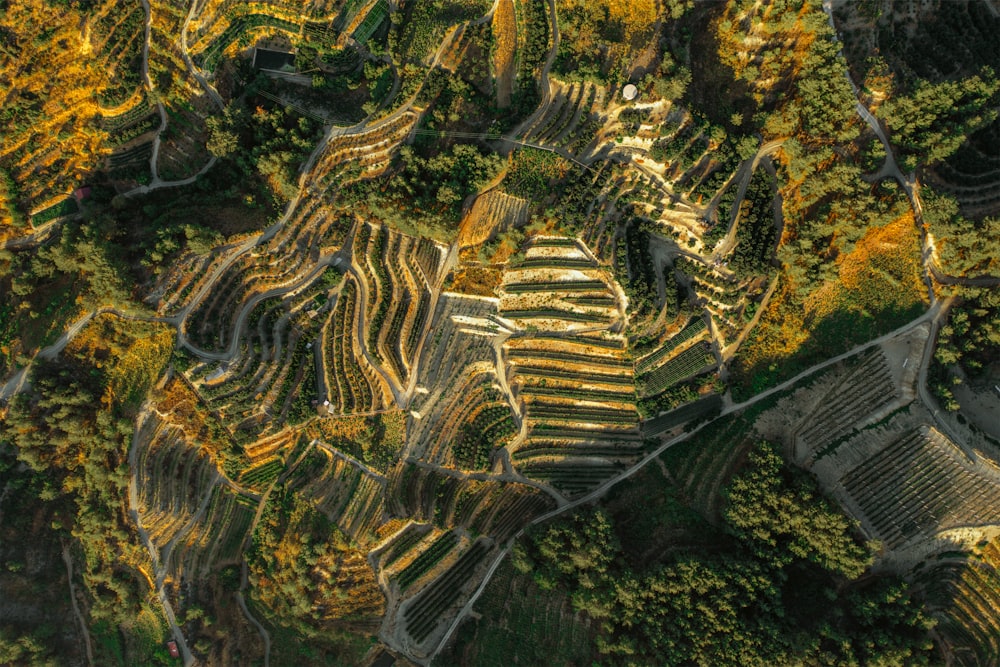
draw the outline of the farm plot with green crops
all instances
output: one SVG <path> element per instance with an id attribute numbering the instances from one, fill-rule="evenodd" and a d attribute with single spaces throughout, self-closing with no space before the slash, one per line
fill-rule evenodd
<path id="1" fill-rule="evenodd" d="M 687 349 L 654 370 L 637 378 L 637 383 L 643 396 L 652 396 L 657 394 L 683 379 L 702 372 L 707 368 L 715 364 L 716 360 L 709 343 L 701 342 Z"/>
<path id="2" fill-rule="evenodd" d="M 438 538 L 400 572 L 397 579 L 401 591 L 404 591 L 429 571 L 449 553 L 458 544 L 458 536 L 453 532 L 449 531 Z"/>
<path id="3" fill-rule="evenodd" d="M 520 269 L 593 269 L 598 267 L 592 260 L 586 258 L 564 257 L 537 257 L 522 260 L 513 268 Z"/>
<path id="4" fill-rule="evenodd" d="M 508 293 L 517 294 L 539 292 L 580 292 L 607 291 L 607 286 L 601 280 L 584 280 L 582 281 L 552 281 L 529 283 L 515 283 L 506 285 L 502 288 Z"/>
<path id="5" fill-rule="evenodd" d="M 79 208 L 74 198 L 70 197 L 59 202 L 31 216 L 33 225 L 37 226 L 58 218 L 74 214 L 79 212 Z"/>
<path id="6" fill-rule="evenodd" d="M 523 393 L 539 396 L 547 396 L 595 402 L 623 402 L 630 403 L 635 401 L 635 394 L 632 390 L 618 392 L 607 390 L 601 390 L 579 389 L 567 387 L 528 386 L 523 389 Z"/>
<path id="7" fill-rule="evenodd" d="M 480 411 L 472 422 L 462 428 L 459 441 L 453 445 L 456 462 L 466 468 L 485 469 L 488 465 L 491 452 L 496 448 L 505 445 L 516 432 L 516 426 L 509 407 L 505 404 L 494 404 Z"/>
<path id="8" fill-rule="evenodd" d="M 635 372 L 640 374 L 649 372 L 670 355 L 670 353 L 708 328 L 703 317 L 699 317 L 682 329 L 680 333 L 667 340 L 659 349 L 636 362 L 635 367 Z"/>
<path id="9" fill-rule="evenodd" d="M 265 488 L 278 477 L 284 469 L 284 463 L 280 457 L 272 457 L 255 466 L 248 468 L 241 473 L 238 481 L 247 486 L 260 489 Z"/>
<path id="10" fill-rule="evenodd" d="M 352 34 L 352 38 L 359 43 L 364 45 L 378 29 L 389 14 L 388 3 L 384 0 L 379 0 L 372 8 Z"/>
<path id="11" fill-rule="evenodd" d="M 519 467 L 521 472 L 530 478 L 550 483 L 553 487 L 570 496 L 579 495 L 591 490 L 622 471 L 625 466 L 613 464 L 590 464 L 551 462 L 540 461 L 538 462 L 529 462 Z"/>
<path id="12" fill-rule="evenodd" d="M 630 375 L 618 375 L 598 373 L 589 370 L 585 371 L 561 370 L 557 368 L 532 366 L 521 364 L 517 364 L 513 370 L 516 375 L 540 378 L 550 378 L 578 383 L 595 384 L 609 384 L 627 386 L 631 387 L 634 382 Z"/>
<path id="13" fill-rule="evenodd" d="M 595 323 L 601 323 L 606 322 L 607 316 L 602 313 L 585 313 L 555 309 L 548 309 L 520 310 L 510 310 L 502 312 L 504 317 L 512 319 L 541 319 L 562 320 L 574 322 Z"/>
<path id="14" fill-rule="evenodd" d="M 605 366 L 626 369 L 630 364 L 627 360 L 609 357 L 543 349 L 535 349 L 522 347 L 508 349 L 507 355 L 514 359 L 534 359 L 585 364 L 592 364 L 598 366 Z M 615 341 L 615 345 L 619 346 L 621 342 Z"/>
<path id="15" fill-rule="evenodd" d="M 720 492 L 735 472 L 743 456 L 753 445 L 753 423 L 757 413 L 750 414 L 745 412 L 716 421 L 707 426 L 689 439 L 665 450 L 660 459 L 677 485 L 683 502 L 710 519 L 717 518 L 724 500 Z"/>
<path id="16" fill-rule="evenodd" d="M 479 540 L 463 553 L 453 566 L 427 587 L 405 610 L 403 616 L 406 626 L 407 633 L 419 643 L 424 642 L 434 629 L 447 619 L 442 617 L 443 613 L 457 601 L 468 581 L 489 549 L 483 540 Z"/>

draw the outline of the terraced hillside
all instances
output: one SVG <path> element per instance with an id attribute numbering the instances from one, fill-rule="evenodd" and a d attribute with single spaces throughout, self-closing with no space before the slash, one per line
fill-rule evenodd
<path id="1" fill-rule="evenodd" d="M 892 443 L 863 466 L 851 471 L 842 481 L 845 490 L 860 509 L 863 525 L 889 548 L 894 548 L 915 537 L 967 526 L 988 526 L 1000 524 L 1000 483 L 988 463 L 975 463 L 941 433 L 930 427 L 922 427 Z"/>
<path id="2" fill-rule="evenodd" d="M 950 558 L 945 562 L 916 577 L 918 582 L 925 587 L 933 606 L 938 623 L 937 629 L 956 665 L 996 665 L 1000 647 L 1000 625 L 997 620 L 996 610 L 1000 602 L 998 595 L 1000 587 L 1000 543 L 995 539 L 981 544 L 975 550 L 961 558 Z"/>
<path id="3" fill-rule="evenodd" d="M 944 664 L 995 664 L 1000 478 L 994 436 L 979 427 L 995 413 L 997 317 L 993 207 L 996 79 L 985 52 L 997 4 L 785 1 L 591 0 L 289 0 L 58 4 L 9 0 L 0 17 L 0 528 L 0 591 L 13 581 L 15 602 L 0 601 L 0 656 L 17 664 L 169 664 L 172 647 L 188 665 L 583 664 L 932 664 L 924 613 L 940 619 L 934 639 Z M 39 612 L 8 623 L 34 586 L 72 622 L 54 631 Z M 46 545 L 44 582 L 18 543 Z M 65 661 L 46 647 L 79 644 Z"/>
<path id="4" fill-rule="evenodd" d="M 529 244 L 523 260 L 507 269 L 501 289 L 499 317 L 512 323 L 516 332 L 504 343 L 503 354 L 508 380 L 523 411 L 523 436 L 510 446 L 513 465 L 527 476 L 544 481 L 572 496 L 599 484 L 641 454 L 642 444 L 637 427 L 636 400 L 632 369 L 625 356 L 623 294 L 585 245 L 571 239 L 538 237 Z"/>

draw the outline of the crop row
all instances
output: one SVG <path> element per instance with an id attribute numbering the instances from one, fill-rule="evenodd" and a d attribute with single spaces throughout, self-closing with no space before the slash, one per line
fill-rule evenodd
<path id="1" fill-rule="evenodd" d="M 617 302 L 613 296 L 609 295 L 601 296 L 580 296 L 564 297 L 564 301 L 573 305 L 588 307 L 603 308 L 616 308 Z"/>
<path id="2" fill-rule="evenodd" d="M 562 370 L 555 368 L 530 366 L 518 364 L 513 369 L 515 375 L 539 378 L 552 378 L 569 381 L 580 384 L 609 384 L 633 387 L 633 378 L 629 375 L 612 375 L 596 373 L 589 371 Z"/>
<path id="3" fill-rule="evenodd" d="M 478 412 L 473 420 L 462 428 L 459 439 L 452 444 L 456 462 L 466 468 L 483 469 L 488 466 L 490 455 L 495 448 L 505 445 L 517 430 L 508 405 L 489 404 Z"/>
<path id="4" fill-rule="evenodd" d="M 607 317 L 601 313 L 584 313 L 573 311 L 562 310 L 551 308 L 543 309 L 521 310 L 509 310 L 502 313 L 504 317 L 512 319 L 547 319 L 589 323 L 601 323 L 606 321 Z"/>
<path id="5" fill-rule="evenodd" d="M 531 283 L 517 283 L 504 285 L 504 291 L 511 294 L 516 294 L 540 292 L 583 292 L 606 291 L 607 287 L 603 281 L 597 280 L 586 280 L 582 281 L 551 281 Z"/>
<path id="6" fill-rule="evenodd" d="M 588 423 L 618 425 L 635 425 L 637 418 L 636 414 L 633 410 L 623 409 L 606 409 L 587 407 L 583 407 L 567 404 L 548 404 L 535 401 L 530 404 L 528 414 L 531 419 L 554 421 L 564 421 L 574 423 Z"/>
<path id="7" fill-rule="evenodd" d="M 810 415 L 804 428 L 797 434 L 800 439 L 807 441 L 812 448 L 817 448 L 824 442 L 835 440 L 842 434 L 852 429 L 858 420 L 888 404 L 895 398 L 895 384 L 885 355 L 880 352 L 876 352 L 868 357 L 861 366 L 854 371 L 848 379 L 825 397 L 821 405 Z"/>
<path id="8" fill-rule="evenodd" d="M 404 612 L 407 633 L 419 643 L 425 641 L 430 634 L 442 621 L 441 614 L 455 603 L 468 581 L 488 550 L 487 546 L 480 540 L 473 544 L 459 559 L 453 566 L 427 588 Z"/>
<path id="9" fill-rule="evenodd" d="M 267 487 L 271 482 L 275 480 L 284 468 L 284 464 L 280 457 L 274 456 L 252 467 L 246 469 L 239 475 L 239 482 L 250 487 L 261 488 Z"/>
<path id="10" fill-rule="evenodd" d="M 544 396 L 564 398 L 595 402 L 605 402 L 628 403 L 634 402 L 635 396 L 634 391 L 622 392 L 616 392 L 608 390 L 602 390 L 582 389 L 566 387 L 526 386 L 522 390 L 523 394 L 535 396 Z"/>
<path id="11" fill-rule="evenodd" d="M 562 346 L 571 346 L 575 345 L 590 346 L 614 350 L 623 350 L 625 346 L 625 340 L 622 338 L 617 338 L 588 335 L 578 335 L 569 337 L 558 333 L 540 331 L 533 334 L 534 338 L 540 340 L 559 340 Z"/>
<path id="12" fill-rule="evenodd" d="M 680 332 L 666 341 L 666 343 L 654 352 L 639 360 L 635 365 L 636 373 L 639 374 L 646 373 L 669 355 L 674 350 L 681 345 L 706 330 L 707 326 L 703 318 L 697 317 Z"/>
<path id="13" fill-rule="evenodd" d="M 622 466 L 611 464 L 571 464 L 539 461 L 541 462 L 529 462 L 520 468 L 521 472 L 532 479 L 548 482 L 554 487 L 570 495 L 581 494 L 598 486 L 621 471 Z"/>
<path id="14" fill-rule="evenodd" d="M 533 247 L 550 247 L 573 248 L 579 247 L 576 239 L 569 237 L 539 236 L 534 236 L 530 242 Z"/>
<path id="15" fill-rule="evenodd" d="M 661 366 L 650 372 L 637 378 L 637 382 L 644 396 L 650 396 L 661 392 L 678 381 L 702 371 L 706 367 L 715 363 L 715 357 L 711 350 L 710 343 L 702 342 L 685 350 Z"/>
<path id="16" fill-rule="evenodd" d="M 358 296 L 358 288 L 352 279 L 346 283 L 327 324 L 326 379 L 331 405 L 339 412 L 345 414 L 355 411 L 366 411 L 377 406 L 372 385 L 360 363 L 354 347 L 355 322 Z"/>
<path id="17" fill-rule="evenodd" d="M 935 430 L 924 426 L 905 435 L 845 476 L 844 487 L 856 501 L 878 537 L 889 548 L 894 548 L 913 537 L 961 525 L 990 525 L 1000 522 L 1000 487 L 970 469 L 964 454 Z"/>
<path id="18" fill-rule="evenodd" d="M 613 357 L 534 348 L 520 347 L 508 347 L 507 356 L 513 359 L 537 359 L 556 362 L 563 361 L 573 363 L 622 368 L 627 368 L 631 364 L 626 360 Z"/>
<path id="19" fill-rule="evenodd" d="M 544 256 L 524 259 L 511 268 L 520 269 L 592 269 L 597 268 L 596 264 L 588 258 L 564 257 L 552 257 Z"/>
<path id="20" fill-rule="evenodd" d="M 458 544 L 458 536 L 452 531 L 447 531 L 431 544 L 400 572 L 397 578 L 401 591 L 405 591 L 422 576 L 428 572 L 450 552 Z"/>

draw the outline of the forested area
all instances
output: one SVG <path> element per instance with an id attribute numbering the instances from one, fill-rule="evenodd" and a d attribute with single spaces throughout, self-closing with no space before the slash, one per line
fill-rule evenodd
<path id="1" fill-rule="evenodd" d="M 36 483 L 24 491 L 40 503 L 62 508 L 53 518 L 51 530 L 64 541 L 72 537 L 83 556 L 81 577 L 89 600 L 89 622 L 103 660 L 112 663 L 117 655 L 148 664 L 168 664 L 165 650 L 159 642 L 165 627 L 160 610 L 149 601 L 150 591 L 142 574 L 148 557 L 127 517 L 126 492 L 128 481 L 127 454 L 139 405 L 163 370 L 172 349 L 173 333 L 164 327 L 130 323 L 109 315 L 98 319 L 68 347 L 58 361 L 36 361 L 31 389 L 15 398 L 0 429 L 0 444 L 17 452 L 17 458 L 38 475 Z"/>
<path id="2" fill-rule="evenodd" d="M 426 157 L 415 147 L 403 146 L 397 155 L 395 168 L 391 177 L 360 182 L 344 193 L 344 198 L 360 208 L 406 232 L 435 238 L 452 239 L 456 235 L 463 203 L 468 195 L 476 192 L 497 175 L 503 166 L 501 158 L 473 144 L 458 143 Z"/>

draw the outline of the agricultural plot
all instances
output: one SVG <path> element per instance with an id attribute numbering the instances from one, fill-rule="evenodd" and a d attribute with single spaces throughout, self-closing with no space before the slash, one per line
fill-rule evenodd
<path id="1" fill-rule="evenodd" d="M 446 531 L 435 540 L 426 545 L 425 549 L 419 550 L 419 555 L 409 562 L 406 567 L 399 571 L 396 582 L 403 593 L 441 561 L 458 545 L 459 539 L 458 535 L 452 531 Z"/>
<path id="2" fill-rule="evenodd" d="M 212 459 L 203 449 L 192 445 L 178 428 L 166 424 L 153 415 L 142 425 L 136 447 L 141 447 L 136 485 L 139 498 L 139 515 L 170 574 L 178 580 L 182 577 L 201 578 L 217 567 L 236 562 L 242 556 L 242 548 L 257 506 L 257 502 L 219 481 L 221 476 Z"/>
<path id="3" fill-rule="evenodd" d="M 934 428 L 923 425 L 902 436 L 864 463 L 848 473 L 840 482 L 852 505 L 857 508 L 863 527 L 890 550 L 909 542 L 951 528 L 1000 524 L 1000 484 L 996 479 L 996 472 L 983 463 L 970 460 L 958 447 Z"/>
<path id="4" fill-rule="evenodd" d="M 208 351 L 223 352 L 232 341 L 232 337 L 241 333 L 235 330 L 236 320 L 240 313 L 252 300 L 259 301 L 263 295 L 287 292 L 293 297 L 301 290 L 307 290 L 321 281 L 330 289 L 335 282 L 334 269 L 325 270 L 317 264 L 324 250 L 341 241 L 350 222 L 342 216 L 330 216 L 315 204 L 310 207 L 303 207 L 287 226 L 258 253 L 248 253 L 242 256 L 219 277 L 210 293 L 204 296 L 195 306 L 186 333 L 191 342 Z M 179 294 L 173 301 L 177 306 L 183 301 Z M 184 287 L 183 291 L 193 290 L 197 283 Z"/>
<path id="5" fill-rule="evenodd" d="M 212 489 L 220 474 L 207 452 L 189 442 L 181 430 L 153 415 L 142 424 L 137 442 L 138 451 L 136 485 L 139 503 L 138 509 L 144 525 L 154 544 L 161 549 L 183 529 L 198 514 L 201 501 Z"/>
<path id="6" fill-rule="evenodd" d="M 507 379 L 516 394 L 528 428 L 512 453 L 512 461 L 525 474 L 548 482 L 572 495 L 590 488 L 642 454 L 642 443 L 638 433 L 633 369 L 625 358 L 624 340 L 615 334 L 620 325 L 620 289 L 581 242 L 553 237 L 538 237 L 530 242 L 523 262 L 506 270 L 501 291 L 500 316 L 526 329 L 522 337 L 511 338 L 502 346 Z"/>
<path id="7" fill-rule="evenodd" d="M 858 367 L 848 374 L 834 387 L 818 400 L 816 409 L 802 420 L 794 435 L 796 460 L 805 461 L 814 458 L 820 453 L 829 454 L 824 448 L 862 424 L 866 417 L 885 408 L 898 398 L 896 385 L 885 354 L 878 350 L 867 356 Z"/>
<path id="8" fill-rule="evenodd" d="M 328 316 L 330 290 L 341 277 L 337 271 L 329 268 L 318 272 L 298 290 L 284 297 L 256 298 L 248 304 L 237 357 L 228 364 L 221 378 L 203 373 L 213 364 L 204 364 L 189 370 L 189 379 L 198 383 L 201 395 L 224 419 L 236 424 L 238 439 L 252 438 L 264 423 L 275 427 L 288 423 L 299 423 L 313 416 L 324 392 L 320 383 L 323 360 L 321 347 L 324 323 Z"/>
<path id="9" fill-rule="evenodd" d="M 559 331 L 598 327 L 604 329 L 613 329 L 622 315 L 618 302 L 618 292 L 608 276 L 606 269 L 600 266 L 588 249 L 581 245 L 535 245 L 533 241 L 528 247 L 523 261 L 508 268 L 504 275 L 501 290 L 500 312 L 503 317 L 514 321 L 531 320 L 530 324 L 542 330 Z M 604 307 L 589 306 L 565 300 L 563 296 L 605 298 L 594 302 L 608 304 Z"/>
<path id="10" fill-rule="evenodd" d="M 533 487 L 518 483 L 466 479 L 426 468 L 410 463 L 400 463 L 390 475 L 387 493 L 390 513 L 396 516 L 407 516 L 419 521 L 426 521 L 443 529 L 457 527 L 478 535 L 486 535 L 498 542 L 504 542 L 534 518 L 554 507 L 550 496 Z"/>
<path id="11" fill-rule="evenodd" d="M 435 293 L 438 288 L 441 254 L 431 242 L 400 234 L 384 225 L 375 230 L 365 225 L 359 227 L 354 242 L 354 260 L 359 266 L 358 278 L 367 291 L 365 321 L 367 329 L 366 344 L 368 352 L 392 374 L 400 385 L 406 386 L 418 344 L 424 335 Z"/>
<path id="12" fill-rule="evenodd" d="M 318 159 L 313 173 L 312 184 L 326 190 L 345 186 L 354 182 L 379 175 L 388 167 L 395 152 L 414 127 L 419 118 L 418 114 L 408 111 L 398 115 L 389 122 L 370 129 L 340 135 L 329 142 Z"/>
<path id="13" fill-rule="evenodd" d="M 636 378 L 637 386 L 642 397 L 655 396 L 683 379 L 699 374 L 715 365 L 716 359 L 708 342 L 703 341 L 687 348 L 652 370 Z"/>
<path id="14" fill-rule="evenodd" d="M 353 540 L 366 543 L 374 540 L 374 531 L 382 523 L 385 506 L 385 479 L 373 474 L 331 447 L 318 442 L 310 451 L 285 482 L 285 487 L 307 501 Z"/>
<path id="15" fill-rule="evenodd" d="M 457 634 L 455 654 L 458 664 L 473 664 L 488 667 L 508 667 L 514 655 L 525 657 L 535 664 L 571 665 L 588 663 L 591 659 L 589 638 L 591 630 L 589 621 L 581 614 L 575 614 L 561 594 L 540 589 L 533 581 L 530 575 L 518 575 L 508 559 L 506 559 L 488 583 L 483 594 L 475 603 L 475 611 L 483 616 L 483 622 L 478 624 L 474 638 L 467 638 L 461 631 Z"/>
<path id="16" fill-rule="evenodd" d="M 657 368 L 684 346 L 692 341 L 696 341 L 702 338 L 707 331 L 707 327 L 704 318 L 698 317 L 690 321 L 680 332 L 666 340 L 663 344 L 654 351 L 643 356 L 636 361 L 635 368 L 637 374 L 649 373 Z"/>
<path id="17" fill-rule="evenodd" d="M 416 596 L 405 604 L 401 611 L 406 633 L 419 645 L 425 643 L 432 634 L 450 620 L 458 610 L 456 603 L 469 591 L 476 580 L 475 576 L 478 566 L 482 564 L 491 547 L 487 539 L 479 539 L 463 552 L 456 562 Z"/>
<path id="18" fill-rule="evenodd" d="M 213 72 L 218 66 L 226 50 L 235 43 L 245 46 L 249 41 L 250 35 L 263 29 L 278 30 L 292 34 L 298 34 L 300 27 L 297 23 L 268 14 L 258 13 L 249 13 L 245 11 L 231 11 L 223 30 L 216 34 L 217 27 L 210 33 L 201 36 L 191 47 L 192 55 L 199 67 Z M 219 21 L 216 26 L 223 22 Z"/>
<path id="19" fill-rule="evenodd" d="M 524 140 L 534 144 L 556 147 L 575 155 L 582 155 L 594 140 L 607 119 L 603 113 L 605 102 L 605 90 L 590 82 L 566 84 L 555 82 L 552 101 L 545 113 L 540 116 L 535 123 L 523 132 Z"/>
<path id="20" fill-rule="evenodd" d="M 917 576 L 917 583 L 923 587 L 937 621 L 936 633 L 957 665 L 964 667 L 994 664 L 1000 652 L 1000 618 L 996 615 L 1000 605 L 1000 541 L 995 539 L 966 554 L 961 560 L 947 562 Z"/>
<path id="21" fill-rule="evenodd" d="M 529 202 L 522 198 L 508 194 L 499 189 L 493 189 L 476 198 L 471 209 L 462 222 L 458 239 L 459 246 L 463 248 L 480 245 L 491 238 L 495 233 L 523 225 L 528 219 Z"/>
<path id="22" fill-rule="evenodd" d="M 381 377 L 367 362 L 357 335 L 358 301 L 358 289 L 356 280 L 347 279 L 324 326 L 323 352 L 326 394 L 322 400 L 330 402 L 327 408 L 328 413 L 344 415 L 369 412 L 381 409 L 388 404 L 389 391 Z"/>
<path id="23" fill-rule="evenodd" d="M 488 460 L 493 444 L 500 446 L 507 436 L 483 440 L 469 430 L 481 411 L 505 409 L 509 421 L 511 412 L 506 400 L 499 396 L 496 355 L 491 343 L 498 329 L 492 300 L 465 297 L 445 293 L 439 297 L 433 319 L 434 325 L 427 335 L 417 379 L 417 391 L 410 407 L 411 415 L 409 430 L 414 455 L 422 460 L 449 466 L 456 464 L 456 455 L 463 459 L 463 465 L 477 466 Z M 495 423 L 499 429 L 493 435 L 500 436 L 504 419 L 500 418 Z"/>
<path id="24" fill-rule="evenodd" d="M 689 440 L 667 450 L 659 457 L 678 489 L 679 498 L 711 521 L 719 520 L 724 504 L 724 499 L 721 492 L 736 470 L 742 458 L 754 444 L 753 420 L 744 413 L 712 424 L 701 431 L 696 439 Z"/>
<path id="25" fill-rule="evenodd" d="M 500 0 L 496 7 L 491 24 L 494 46 L 492 62 L 492 69 L 494 74 L 497 104 L 498 108 L 504 109 L 509 106 L 513 90 L 515 71 L 515 61 L 518 37 L 517 20 L 514 0 Z"/>

